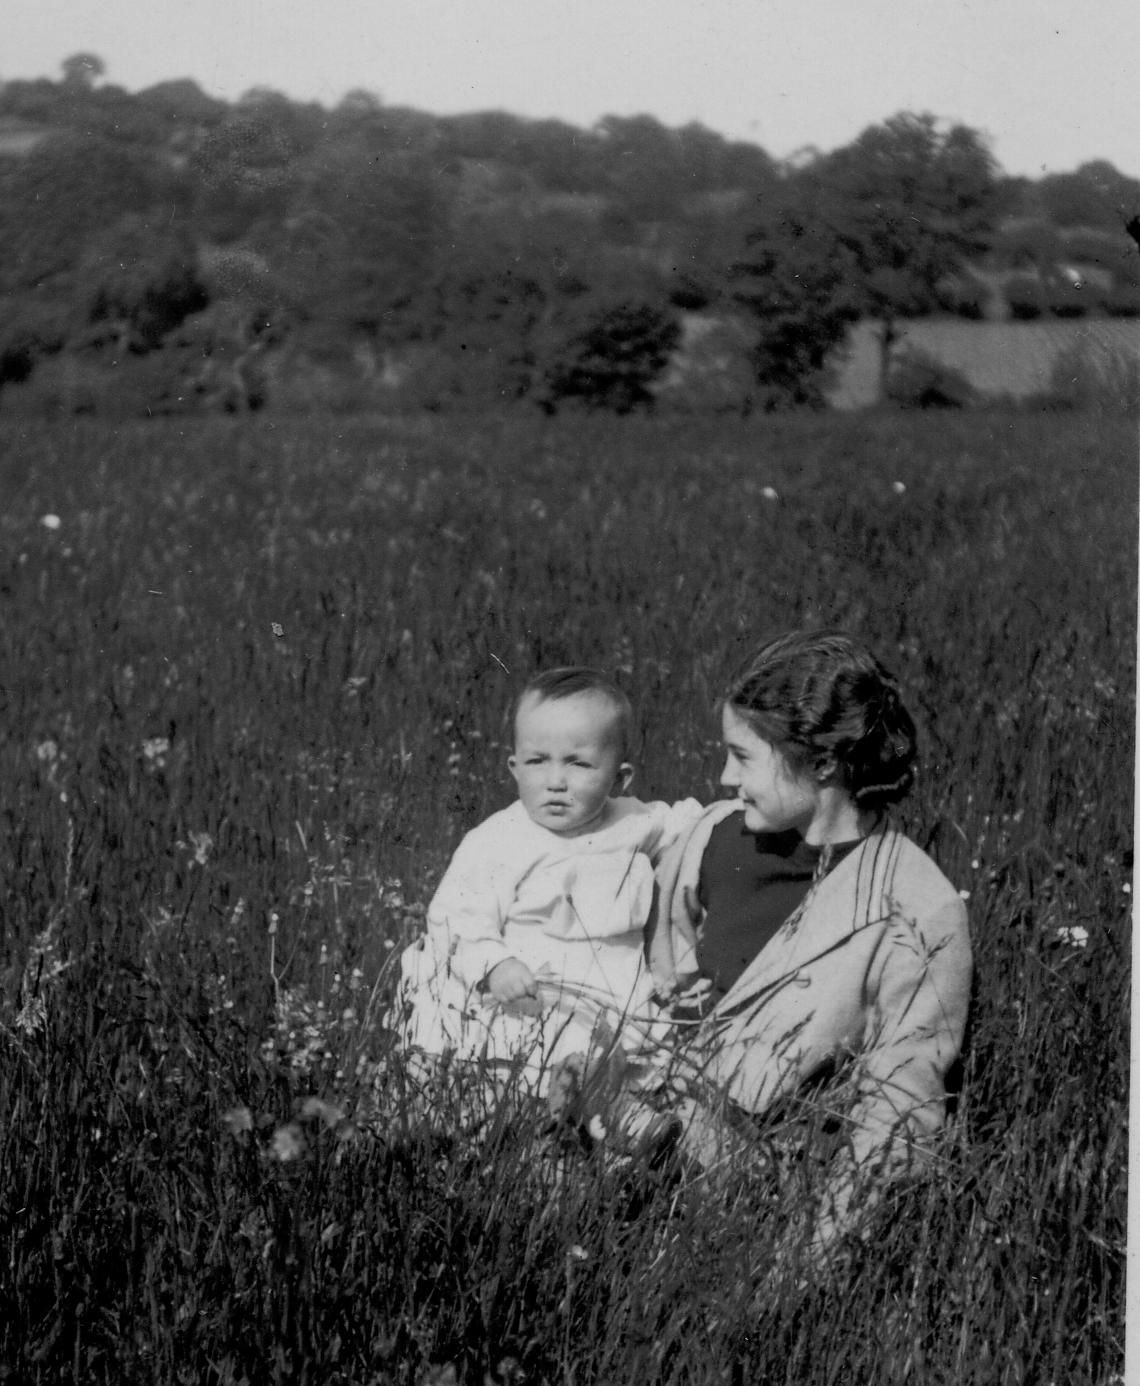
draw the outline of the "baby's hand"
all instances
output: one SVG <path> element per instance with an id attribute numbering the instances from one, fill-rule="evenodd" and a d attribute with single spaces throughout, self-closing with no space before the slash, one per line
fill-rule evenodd
<path id="1" fill-rule="evenodd" d="M 537 979 L 529 967 L 518 959 L 508 958 L 494 967 L 487 975 L 486 982 L 488 994 L 500 1003 L 510 1003 L 537 997 Z"/>

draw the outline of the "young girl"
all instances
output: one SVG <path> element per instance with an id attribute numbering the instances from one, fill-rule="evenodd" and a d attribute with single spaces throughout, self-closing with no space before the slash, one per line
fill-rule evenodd
<path id="1" fill-rule="evenodd" d="M 654 897 L 653 861 L 701 809 L 692 799 L 674 807 L 623 796 L 634 771 L 629 760 L 632 716 L 628 700 L 608 678 L 593 670 L 574 667 L 542 673 L 526 685 L 515 708 L 513 752 L 507 763 L 518 789 L 518 800 L 471 831 L 460 844 L 429 907 L 427 934 L 403 954 L 399 1001 L 405 1043 L 426 1053 L 521 1065 L 530 1084 L 542 1093 L 556 1061 L 616 1043 L 626 1052 L 637 1052 L 649 1032 L 652 983 L 643 957 L 644 929 Z"/>
<path id="2" fill-rule="evenodd" d="M 728 1115 L 824 1111 L 843 1127 L 843 1155 L 832 1165 L 828 1200 L 814 1231 L 817 1249 L 853 1225 L 857 1191 L 873 1202 L 886 1177 L 923 1159 L 944 1119 L 945 1077 L 960 1052 L 970 992 L 971 954 L 964 902 L 928 856 L 885 821 L 888 808 L 906 795 L 914 779 L 915 729 L 894 680 L 866 649 L 839 632 L 793 632 L 760 647 L 730 683 L 720 711 L 726 757 L 721 783 L 734 797 L 710 807 L 663 859 L 649 953 L 659 994 L 674 997 L 684 1014 L 705 1011 L 691 1059 Z M 729 1128 L 706 1106 L 690 1109 L 686 1145 L 705 1164 L 716 1161 L 718 1142 Z"/>

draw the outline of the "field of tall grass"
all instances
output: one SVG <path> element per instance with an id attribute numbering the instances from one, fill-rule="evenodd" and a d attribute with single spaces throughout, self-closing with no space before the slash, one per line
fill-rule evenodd
<path id="1" fill-rule="evenodd" d="M 0 1223 L 0 1380 L 13 1382 L 628 1383 L 1104 1383 L 1121 1371 L 1133 764 L 1137 481 L 1135 425 L 1122 419 L 987 413 L 949 418 L 875 415 L 720 422 L 502 419 L 203 423 L 0 429 Z M 637 787 L 645 797 L 717 796 L 716 694 L 726 670 L 758 633 L 822 621 L 862 634 L 900 676 L 923 733 L 922 777 L 902 821 L 968 897 L 978 970 L 974 1011 L 951 1142 L 937 1177 L 899 1190 L 881 1207 L 864 1250 L 827 1277 L 786 1262 L 784 1232 L 812 1191 L 811 1168 L 779 1192 L 749 1173 L 653 1186 L 596 1153 L 559 1149 L 528 1102 L 506 1100 L 476 1116 L 459 1074 L 425 1092 L 380 1022 L 398 957 L 462 832 L 508 800 L 505 709 L 520 680 L 540 665 L 583 660 L 615 670 L 635 699 L 643 738 Z"/>

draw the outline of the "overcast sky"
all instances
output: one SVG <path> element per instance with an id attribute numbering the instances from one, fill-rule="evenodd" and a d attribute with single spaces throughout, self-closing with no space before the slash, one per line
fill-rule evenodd
<path id="1" fill-rule="evenodd" d="M 133 91 L 161 80 L 189 76 L 211 93 L 231 100 L 255 85 L 332 105 L 350 88 L 370 88 L 387 102 L 439 113 L 495 108 L 589 125 L 604 114 L 650 113 L 670 126 L 696 120 L 728 136 L 753 140 L 781 159 L 808 145 L 831 150 L 899 110 L 925 111 L 984 130 L 1003 169 L 1036 177 L 1104 157 L 1132 176 L 1140 176 L 1140 0 L 24 0 L 0 47 L 0 79 L 57 75 L 64 56 L 91 50 L 107 63 L 107 79 Z"/>

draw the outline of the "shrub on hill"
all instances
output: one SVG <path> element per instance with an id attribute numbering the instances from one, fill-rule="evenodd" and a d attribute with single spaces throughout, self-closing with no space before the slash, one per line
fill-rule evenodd
<path id="1" fill-rule="evenodd" d="M 169 217 L 171 205 L 181 205 L 177 176 L 153 158 L 107 140 L 61 134 L 50 137 L 31 157 L 0 160 L 0 291 L 37 294 L 44 278 L 73 270 L 94 240 L 129 214 L 142 214 L 161 203 Z"/>
<path id="2" fill-rule="evenodd" d="M 978 321 L 984 319 L 991 295 L 986 286 L 971 276 L 957 275 L 942 281 L 937 287 L 937 304 L 941 310 L 967 320 Z"/>
<path id="3" fill-rule="evenodd" d="M 1105 310 L 1113 317 L 1140 317 L 1140 286 L 1130 284 L 1128 285 L 1115 285 L 1102 299 Z"/>
<path id="4" fill-rule="evenodd" d="M 1011 315 L 1015 320 L 1029 321 L 1039 318 L 1045 310 L 1045 293 L 1043 284 L 1037 276 L 1015 275 L 1006 280 L 1003 287 L 1006 300 Z"/>
<path id="5" fill-rule="evenodd" d="M 138 355 L 158 348 L 165 337 L 191 315 L 207 307 L 210 295 L 202 278 L 193 246 L 177 236 L 159 239 L 157 245 L 149 228 L 142 226 L 131 228 L 128 238 L 116 237 L 112 254 L 99 254 L 86 266 L 84 278 L 90 286 L 88 316 L 91 323 L 120 322 L 128 329 L 130 349 Z"/>
<path id="6" fill-rule="evenodd" d="M 561 403 L 576 402 L 595 408 L 611 409 L 620 414 L 654 405 L 653 386 L 661 375 L 680 340 L 681 328 L 676 316 L 665 308 L 645 302 L 628 302 L 600 308 L 583 328 L 567 339 L 546 371 L 536 398 L 545 411 L 552 414 Z"/>
<path id="7" fill-rule="evenodd" d="M 962 373 L 947 365 L 935 356 L 916 347 L 907 346 L 894 358 L 888 375 L 885 394 L 888 402 L 901 409 L 928 409 L 965 408 L 977 402 L 977 392 Z"/>

